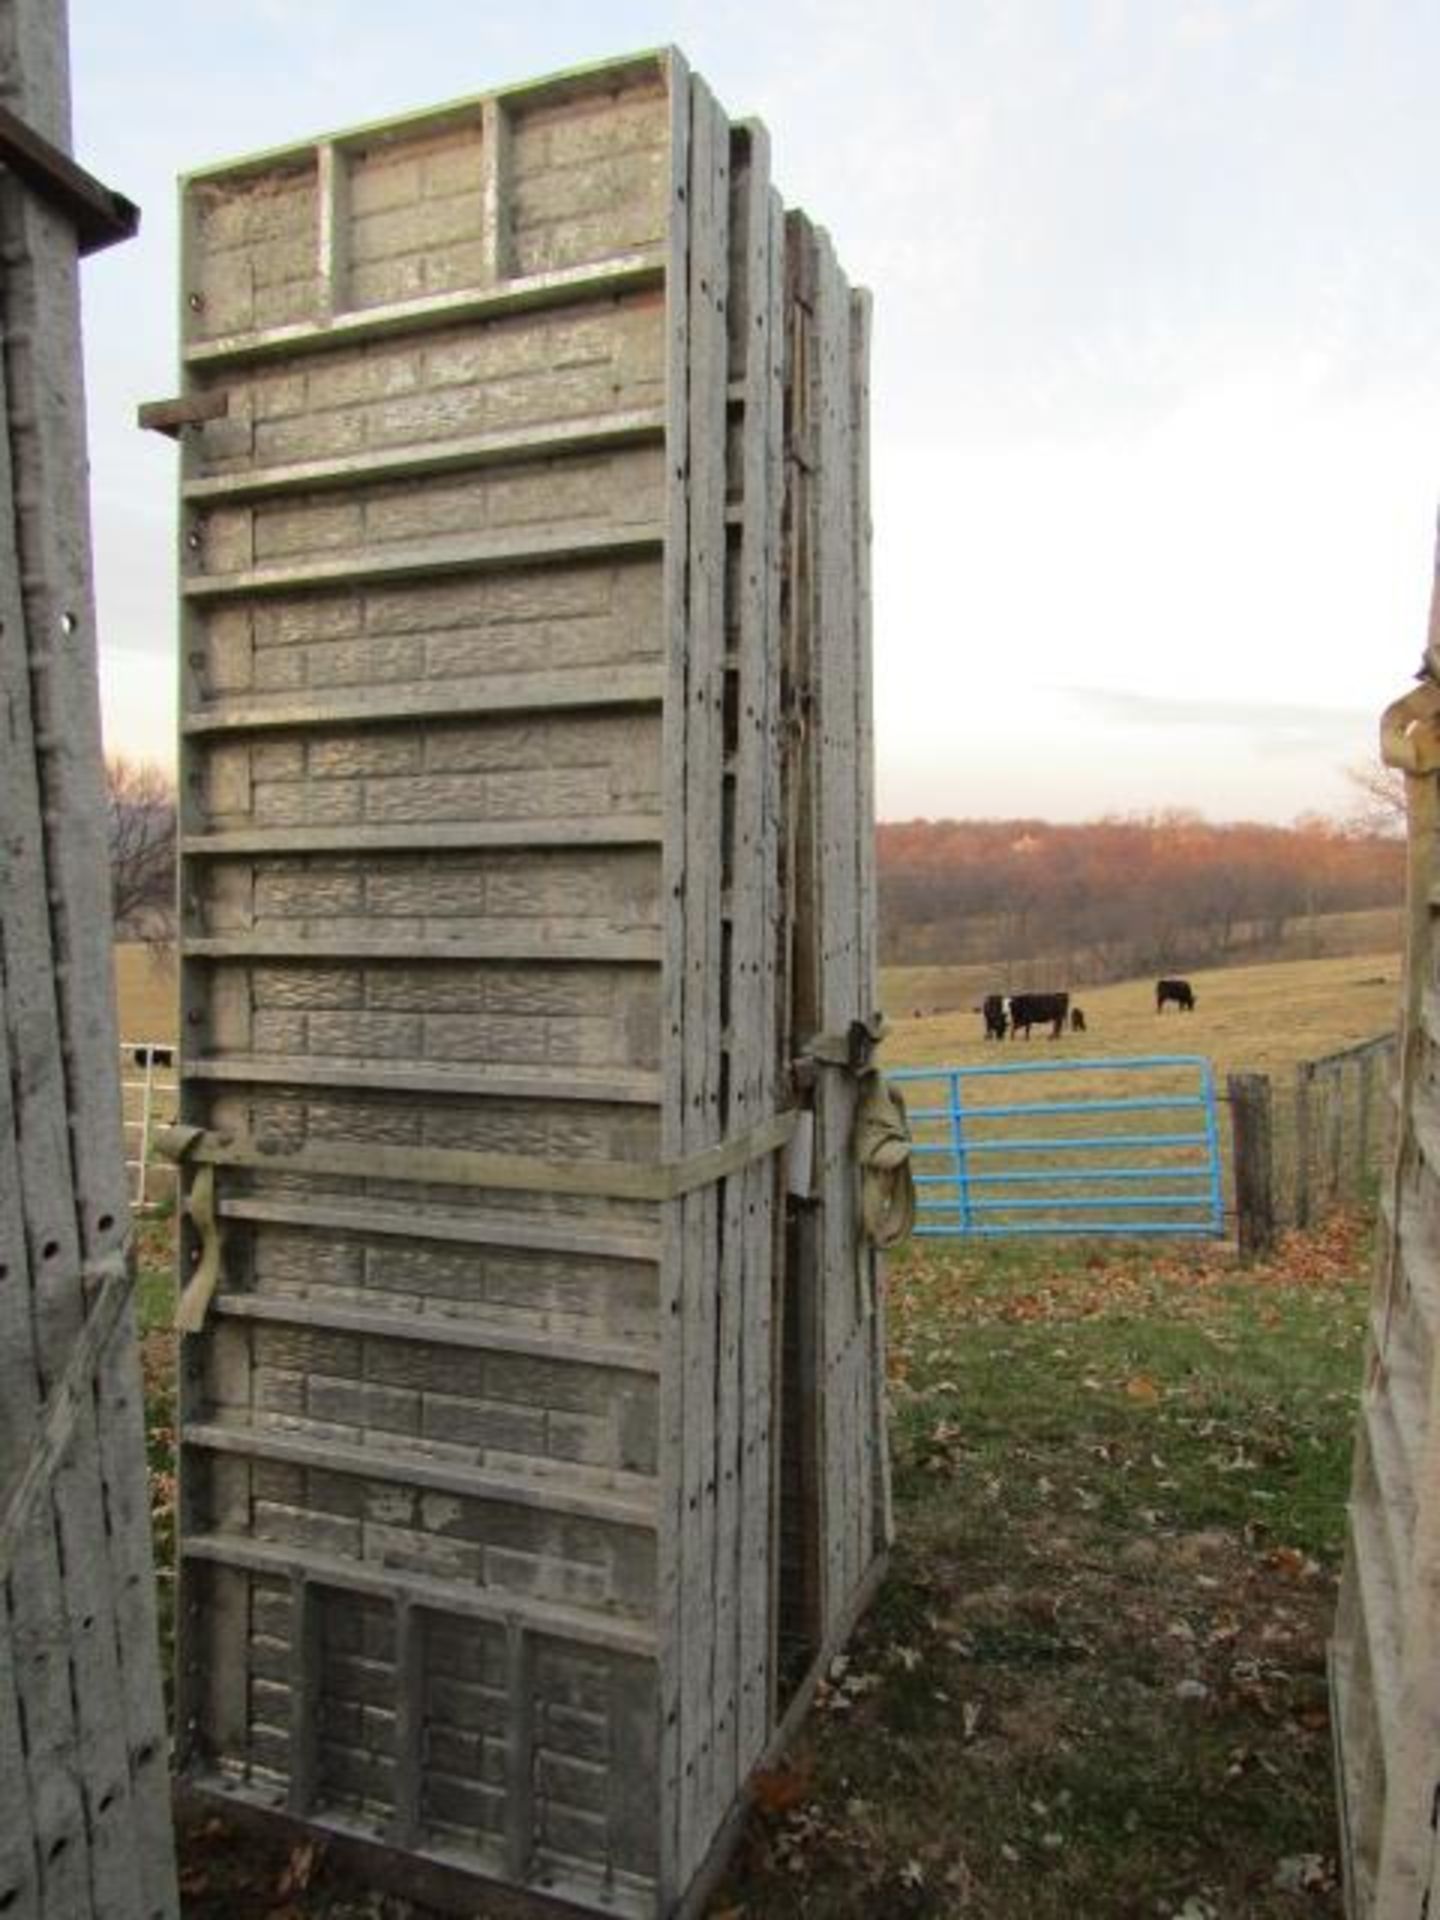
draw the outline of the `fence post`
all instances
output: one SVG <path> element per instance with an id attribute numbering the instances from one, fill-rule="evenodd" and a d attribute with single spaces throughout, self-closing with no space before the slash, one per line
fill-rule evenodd
<path id="1" fill-rule="evenodd" d="M 1326 1197 L 1332 1206 L 1339 1200 L 1343 1182 L 1344 1160 L 1343 1150 L 1345 1093 L 1345 1062 L 1334 1063 L 1327 1071 L 1324 1113 L 1326 1130 L 1325 1149 L 1327 1166 Z"/>
<path id="2" fill-rule="evenodd" d="M 1231 1110 L 1234 1174 L 1239 1251 L 1245 1259 L 1263 1255 L 1275 1245 L 1275 1217 L 1273 1181 L 1271 1084 L 1268 1075 L 1255 1073 L 1230 1073 L 1226 1083 Z"/>
<path id="3" fill-rule="evenodd" d="M 1358 1117 L 1356 1159 L 1358 1190 L 1364 1192 L 1370 1169 L 1371 1110 L 1374 1098 L 1374 1052 L 1368 1052 L 1361 1056 L 1358 1066 Z"/>
<path id="4" fill-rule="evenodd" d="M 1296 1113 L 1295 1135 L 1296 1143 L 1296 1163 L 1294 1216 L 1296 1225 L 1303 1228 L 1309 1225 L 1311 1213 L 1310 1200 L 1311 1116 L 1310 1092 L 1314 1075 L 1312 1062 L 1302 1062 L 1297 1066 L 1295 1091 Z"/>

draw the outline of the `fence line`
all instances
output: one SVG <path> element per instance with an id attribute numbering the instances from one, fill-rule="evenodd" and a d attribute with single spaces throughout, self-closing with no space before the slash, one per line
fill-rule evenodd
<path id="1" fill-rule="evenodd" d="M 1292 1216 L 1296 1225 L 1306 1227 L 1337 1203 L 1361 1198 L 1380 1165 L 1388 1143 L 1389 1095 L 1396 1049 L 1395 1034 L 1387 1033 L 1364 1042 L 1297 1065 L 1294 1085 L 1295 1145 L 1292 1187 Z"/>
<path id="2" fill-rule="evenodd" d="M 151 1150 L 155 1125 L 172 1118 L 177 1096 L 176 1048 L 170 1043 L 121 1040 L 121 1078 L 127 1173 L 131 1175 L 130 1201 L 136 1212 L 146 1212 L 174 1196 L 174 1168 L 167 1162 L 156 1163 Z"/>

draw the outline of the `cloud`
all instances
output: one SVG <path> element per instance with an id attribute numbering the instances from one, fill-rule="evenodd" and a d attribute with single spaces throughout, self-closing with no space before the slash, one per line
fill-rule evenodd
<path id="1" fill-rule="evenodd" d="M 1056 692 L 1097 719 L 1123 726 L 1170 729 L 1185 728 L 1213 732 L 1242 732 L 1308 749 L 1351 740 L 1357 729 L 1373 724 L 1374 715 L 1361 708 L 1339 708 L 1300 703 L 1274 703 L 1210 697 L 1194 699 L 1131 692 L 1109 688 L 1062 686 Z"/>

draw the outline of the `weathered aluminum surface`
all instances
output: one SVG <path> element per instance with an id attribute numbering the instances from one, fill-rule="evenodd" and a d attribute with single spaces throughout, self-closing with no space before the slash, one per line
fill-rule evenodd
<path id="1" fill-rule="evenodd" d="M 0 1909 L 15 1920 L 167 1920 L 177 1912 L 154 1600 L 140 1372 L 131 1301 L 130 1228 L 121 1127 L 83 419 L 76 234 L 69 215 L 13 167 L 0 173 L 0 776 L 0 1830 Z M 68 62 L 64 9 L 52 0 L 0 0 L 0 103 L 53 150 L 70 144 Z"/>
<path id="2" fill-rule="evenodd" d="M 774 1152 L 670 1199 L 453 1182 L 395 1178 L 436 1150 L 653 1169 L 749 1134 L 790 1103 L 784 963 L 801 896 L 783 854 L 798 785 L 788 777 L 784 679 L 786 235 L 761 130 L 732 124 L 674 53 L 633 59 L 190 176 L 184 189 L 182 464 L 182 1120 L 232 1144 L 215 1152 L 222 1281 L 203 1331 L 183 1342 L 180 1711 L 186 1776 L 224 1797 L 524 1892 L 609 1912 L 670 1913 L 687 1896 L 777 1725 L 777 1303 L 783 1184 Z M 879 1354 L 870 1266 L 843 1227 L 852 1190 L 836 1090 L 828 1203 L 840 1265 L 805 1288 L 838 1297 L 856 1372 Z M 825 530 L 845 580 L 844 668 L 812 781 L 831 754 L 860 765 L 858 529 L 853 506 Z M 829 457 L 857 499 L 859 391 L 848 294 L 835 271 Z M 860 880 L 850 887 L 836 1016 L 870 1010 Z M 852 1541 L 834 1549 L 836 1622 L 876 1557 L 857 1506 Z M 869 815 L 855 798 L 833 823 L 855 874 Z M 825 1443 L 873 1453 L 878 1387 L 863 1435 L 832 1413 Z M 183 1231 L 182 1279 L 202 1258 L 195 1221 Z"/>

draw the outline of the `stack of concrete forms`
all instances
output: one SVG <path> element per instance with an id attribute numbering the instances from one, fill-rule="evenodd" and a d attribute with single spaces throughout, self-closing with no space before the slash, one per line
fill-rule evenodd
<path id="1" fill-rule="evenodd" d="M 36 135 L 59 151 L 25 178 L 19 166 L 0 169 L 0 884 L 0 1911 L 14 1920 L 165 1920 L 177 1910 L 151 1558 L 141 1379 L 135 1339 L 108 908 L 109 887 L 89 554 L 75 223 L 53 189 L 69 147 L 69 94 L 63 11 L 50 0 L 0 0 L 0 103 L 21 125 L 6 124 L 6 144 Z"/>
<path id="2" fill-rule="evenodd" d="M 786 1206 L 783 1147 L 796 1127 L 790 1065 L 818 1027 L 843 1033 L 874 1004 L 869 740 L 865 317 L 822 236 L 779 206 L 760 129 L 730 123 L 674 53 L 638 58 L 192 176 L 184 188 L 182 558 L 182 1134 L 189 1205 L 180 1258 L 199 1332 L 182 1343 L 180 1759 L 197 1788 L 343 1836 L 441 1899 L 486 1882 L 593 1910 L 671 1914 L 721 1858 L 750 1771 L 782 1735 L 781 1619 L 811 1678 L 873 1583 L 887 1529 L 875 1260 L 857 1230 L 849 1074 L 813 1070 L 815 1191 Z"/>
<path id="3" fill-rule="evenodd" d="M 1347 1910 L 1354 1920 L 1411 1920 L 1440 1911 L 1440 1485 L 1440 1046 L 1436 927 L 1440 896 L 1436 825 L 1440 820 L 1440 591 L 1436 588 L 1428 678 L 1387 713 L 1381 736 L 1390 763 L 1405 769 L 1409 805 L 1408 936 L 1391 1163 L 1383 1179 L 1378 1251 L 1348 1514 L 1348 1539 L 1331 1659 L 1337 1783 L 1345 1864 Z"/>

